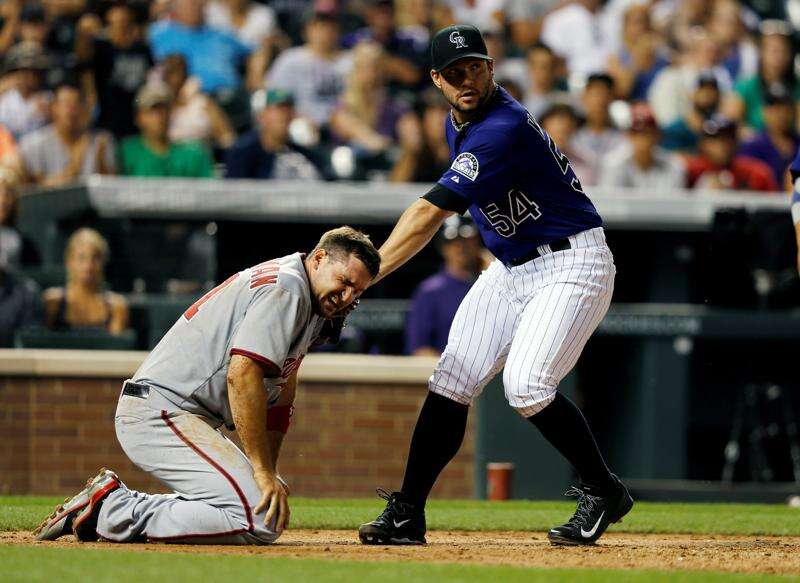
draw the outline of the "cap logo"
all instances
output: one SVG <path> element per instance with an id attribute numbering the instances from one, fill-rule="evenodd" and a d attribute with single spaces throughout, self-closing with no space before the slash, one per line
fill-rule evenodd
<path id="1" fill-rule="evenodd" d="M 460 34 L 459 31 L 455 30 L 449 36 L 450 42 L 454 44 L 456 49 L 467 48 L 466 41 L 465 37 Z"/>

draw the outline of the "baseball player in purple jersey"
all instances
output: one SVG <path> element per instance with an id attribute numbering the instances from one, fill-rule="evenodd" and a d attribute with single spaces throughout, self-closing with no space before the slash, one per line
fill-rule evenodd
<path id="1" fill-rule="evenodd" d="M 433 189 L 407 209 L 380 250 L 382 263 L 378 280 L 397 269 L 423 248 L 448 216 L 470 210 L 485 244 L 497 259 L 479 277 L 457 310 L 445 349 L 429 381 L 429 390 L 413 435 L 403 484 L 399 492 L 381 494 L 388 502 L 381 516 L 358 529 L 364 544 L 425 544 L 425 502 L 439 474 L 459 449 L 464 436 L 469 406 L 491 379 L 504 367 L 503 382 L 508 403 L 530 421 L 575 468 L 583 483 L 567 492 L 578 498 L 577 510 L 568 522 L 548 531 L 553 544 L 591 544 L 632 508 L 633 501 L 626 487 L 607 467 L 581 411 L 566 397 L 557 392 L 559 382 L 573 367 L 587 340 L 605 315 L 611 300 L 615 271 L 612 254 L 606 244 L 601 219 L 564 154 L 530 114 L 493 80 L 493 65 L 479 31 L 470 25 L 454 25 L 438 32 L 431 43 L 432 81 L 453 107 L 445 127 L 452 163 Z"/>
<path id="2" fill-rule="evenodd" d="M 39 540 L 51 540 L 73 532 L 79 540 L 105 539 L 116 542 L 148 540 L 189 543 L 262 544 L 274 542 L 289 522 L 288 488 L 277 472 L 278 455 L 289 424 L 299 365 L 310 346 L 328 332 L 334 320 L 340 321 L 378 272 L 381 258 L 367 236 L 347 226 L 325 233 L 316 248 L 307 255 L 298 253 L 253 266 L 232 276 L 190 306 L 140 366 L 132 380 L 125 381 L 115 417 L 116 434 L 125 453 L 135 464 L 174 490 L 174 494 L 146 494 L 126 489 L 115 473 L 103 469 L 83 490 L 60 506 L 33 532 Z M 244 453 L 218 430 L 222 426 L 238 431 Z"/>
<path id="3" fill-rule="evenodd" d="M 796 233 L 798 249 L 797 263 L 798 269 L 798 273 L 800 273 L 800 151 L 799 149 L 790 167 L 793 188 L 792 189 L 792 202 L 791 211 Z"/>

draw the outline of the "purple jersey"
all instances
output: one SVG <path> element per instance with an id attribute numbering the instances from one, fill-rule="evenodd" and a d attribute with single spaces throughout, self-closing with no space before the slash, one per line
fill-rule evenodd
<path id="1" fill-rule="evenodd" d="M 800 177 L 800 149 L 799 149 L 793 160 L 790 166 L 790 171 L 793 181 Z"/>
<path id="2" fill-rule="evenodd" d="M 447 343 L 450 328 L 458 307 L 475 280 L 463 281 L 443 271 L 426 278 L 419 286 L 412 297 L 406 325 L 406 353 L 411 354 L 416 350 L 423 347 L 431 347 L 442 353 Z"/>
<path id="3" fill-rule="evenodd" d="M 468 201 L 470 213 L 478 226 L 486 247 L 500 260 L 507 263 L 528 255 L 538 246 L 602 225 L 602 221 L 594 206 L 586 195 L 567 158 L 527 110 L 510 96 L 502 87 L 498 87 L 481 118 L 457 127 L 451 115 L 446 122 L 446 134 L 451 156 L 451 165 L 437 183 L 443 187 L 458 194 Z"/>

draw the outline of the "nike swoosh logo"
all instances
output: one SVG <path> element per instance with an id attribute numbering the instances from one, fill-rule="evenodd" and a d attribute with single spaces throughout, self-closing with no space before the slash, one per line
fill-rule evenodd
<path id="1" fill-rule="evenodd" d="M 406 520 L 398 521 L 393 521 L 396 528 L 400 528 L 401 527 L 405 524 L 409 522 L 410 522 L 411 519 L 404 519 Z"/>
<path id="2" fill-rule="evenodd" d="M 585 531 L 582 527 L 580 531 L 581 535 L 585 538 L 591 538 L 595 534 L 604 515 L 606 511 L 603 511 L 594 526 L 590 531 Z"/>

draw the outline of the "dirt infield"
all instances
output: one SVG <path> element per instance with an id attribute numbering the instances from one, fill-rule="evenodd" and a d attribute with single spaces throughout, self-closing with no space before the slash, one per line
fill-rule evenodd
<path id="1" fill-rule="evenodd" d="M 517 532 L 459 532 L 437 531 L 428 533 L 429 545 L 422 547 L 404 547 L 364 546 L 359 544 L 355 532 L 335 530 L 293 530 L 286 533 L 275 545 L 264 547 L 240 547 L 139 544 L 125 545 L 125 549 L 161 552 L 178 552 L 183 551 L 304 558 L 345 559 L 363 561 L 405 561 L 451 563 L 465 563 L 558 568 L 623 568 L 669 570 L 701 570 L 760 573 L 800 573 L 800 538 L 678 535 L 606 534 L 599 545 L 588 547 L 554 547 L 548 543 L 543 533 Z M 28 532 L 2 532 L 0 536 L 0 545 L 74 546 L 78 544 L 71 537 L 50 543 L 34 541 Z M 87 543 L 89 548 L 112 548 L 110 543 Z"/>

